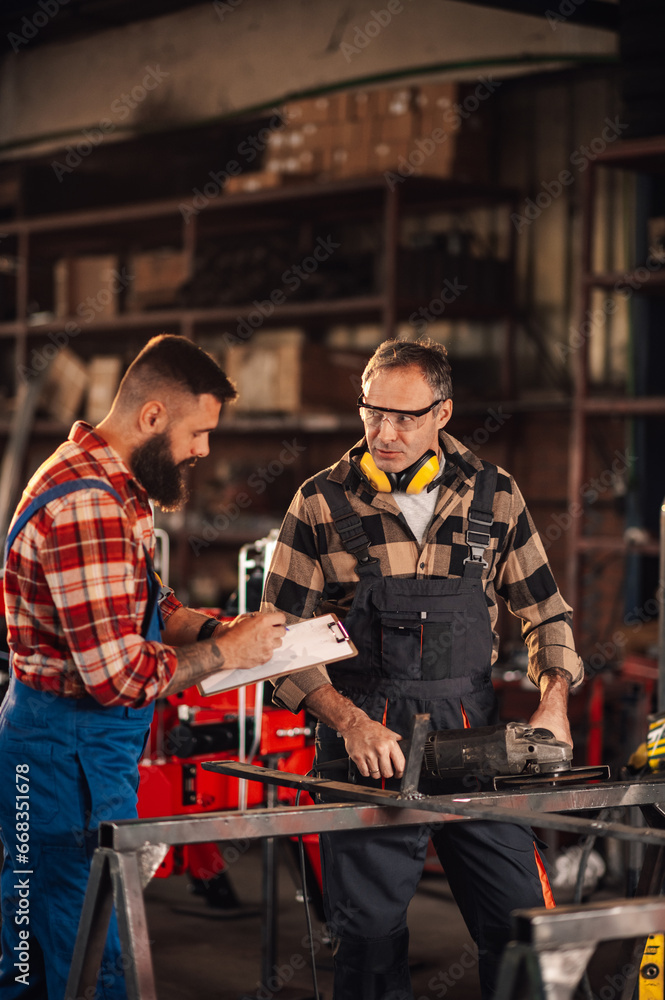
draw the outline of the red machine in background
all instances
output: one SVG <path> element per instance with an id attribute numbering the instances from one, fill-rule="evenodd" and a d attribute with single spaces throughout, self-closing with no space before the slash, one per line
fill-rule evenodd
<path id="1" fill-rule="evenodd" d="M 200 765 L 205 760 L 244 760 L 257 764 L 265 763 L 295 772 L 306 772 L 312 765 L 314 750 L 304 712 L 295 717 L 290 711 L 261 705 L 263 685 L 203 697 L 194 687 L 157 703 L 148 746 L 139 768 L 140 776 L 138 811 L 141 818 L 184 815 L 209 811 L 238 809 L 241 796 L 240 780 L 203 770 Z M 177 847 L 170 850 L 156 874 L 161 877 L 188 872 L 196 883 L 210 883 L 211 893 L 213 881 L 239 853 L 234 845 L 208 844 Z M 244 807 L 263 805 L 264 787 L 257 782 L 246 782 Z M 284 802 L 292 802 L 293 790 L 283 788 Z"/>

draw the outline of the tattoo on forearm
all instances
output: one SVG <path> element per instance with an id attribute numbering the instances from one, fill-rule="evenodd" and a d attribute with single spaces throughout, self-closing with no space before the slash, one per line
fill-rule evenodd
<path id="1" fill-rule="evenodd" d="M 217 639 L 213 638 L 206 641 L 176 648 L 177 667 L 176 671 L 167 687 L 162 691 L 162 696 L 175 693 L 197 683 L 222 668 L 225 662 L 225 657 Z"/>
<path id="2" fill-rule="evenodd" d="M 559 677 L 565 680 L 569 688 L 570 686 L 572 677 L 569 672 L 559 667 L 553 667 L 545 670 L 541 673 L 541 677 Z"/>

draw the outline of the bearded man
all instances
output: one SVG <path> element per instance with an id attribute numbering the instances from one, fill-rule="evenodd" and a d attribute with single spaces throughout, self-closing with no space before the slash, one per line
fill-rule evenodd
<path id="1" fill-rule="evenodd" d="M 184 469 L 209 453 L 209 434 L 215 429 L 224 402 L 235 397 L 235 389 L 213 359 L 184 337 L 165 335 L 151 339 L 128 369 L 109 414 L 96 428 L 77 421 L 66 440 L 32 477 L 17 508 L 6 543 L 4 584 L 11 665 L 10 688 L 0 711 L 0 821 L 5 858 L 2 874 L 2 957 L 0 961 L 0 995 L 7 1000 L 35 998 L 63 999 L 100 820 L 136 818 L 138 766 L 157 698 L 180 691 L 221 669 L 249 668 L 268 661 L 283 637 L 285 616 L 277 612 L 223 623 L 184 607 L 153 572 L 154 529 L 150 498 L 165 510 L 176 510 L 185 500 Z M 112 920 L 96 995 L 117 1000 L 126 996 L 117 924 Z"/>

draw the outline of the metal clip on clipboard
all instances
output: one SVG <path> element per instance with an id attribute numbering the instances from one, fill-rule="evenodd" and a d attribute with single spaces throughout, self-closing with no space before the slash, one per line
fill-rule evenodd
<path id="1" fill-rule="evenodd" d="M 338 643 L 349 641 L 349 635 L 343 624 L 339 621 L 335 621 L 328 624 L 328 628 L 330 629 Z M 341 634 L 336 636 L 335 632 L 337 628 Z"/>

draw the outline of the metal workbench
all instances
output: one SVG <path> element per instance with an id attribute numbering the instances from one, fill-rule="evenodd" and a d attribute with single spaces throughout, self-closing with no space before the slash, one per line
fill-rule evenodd
<path id="1" fill-rule="evenodd" d="M 241 812 L 208 813 L 178 817 L 103 823 L 100 828 L 100 845 L 94 855 L 68 985 L 67 1000 L 83 996 L 96 981 L 112 906 L 115 902 L 126 971 L 127 990 L 130 1000 L 153 1000 L 157 998 L 147 930 L 143 892 L 170 846 L 206 842 L 285 837 L 334 830 L 369 830 L 376 827 L 484 820 L 509 821 L 579 833 L 610 837 L 649 845 L 639 893 L 644 896 L 657 894 L 662 880 L 662 861 L 665 856 L 665 828 L 659 804 L 665 801 L 665 776 L 633 781 L 601 782 L 583 786 L 570 785 L 426 797 L 406 797 L 402 793 L 313 778 L 231 762 L 212 762 L 205 767 L 246 778 L 258 778 L 273 784 L 298 786 L 342 800 L 331 804 L 296 807 L 265 808 Z M 609 808 L 641 807 L 651 826 L 638 827 L 577 816 L 577 812 Z M 558 949 L 567 926 L 574 934 L 575 920 L 564 922 L 565 908 L 552 911 L 534 911 L 539 922 L 532 925 L 543 935 L 556 914 L 559 921 Z M 649 908 L 648 926 L 665 932 L 665 903 L 644 899 Z M 566 1000 L 573 993 L 562 990 L 541 995 Z M 624 920 L 628 936 L 637 933 L 632 916 Z M 620 917 L 614 920 L 615 932 L 622 922 Z M 627 901 L 617 901 L 613 912 Z"/>

